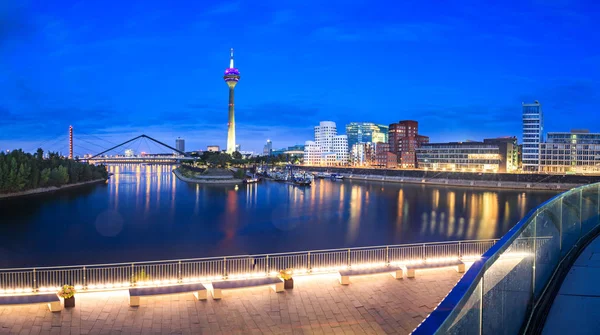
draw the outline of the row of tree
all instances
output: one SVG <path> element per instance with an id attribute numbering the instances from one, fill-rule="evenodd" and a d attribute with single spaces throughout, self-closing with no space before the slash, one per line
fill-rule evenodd
<path id="1" fill-rule="evenodd" d="M 44 159 L 44 153 L 42 149 L 38 149 L 34 155 L 25 153 L 21 150 L 15 150 L 7 154 L 3 152 L 0 155 L 0 193 L 12 193 L 41 187 L 58 186 L 87 181 L 108 178 L 108 171 L 104 165 L 97 166 L 79 162 L 61 157 L 58 153 L 54 153 L 50 152 L 47 159 Z"/>
<path id="2" fill-rule="evenodd" d="M 300 160 L 296 157 L 292 157 L 289 155 L 265 156 L 250 157 L 246 158 L 237 151 L 230 155 L 230 154 L 222 152 L 214 152 L 204 151 L 201 155 L 197 155 L 198 163 L 211 166 L 224 168 L 228 165 L 260 164 L 267 164 L 290 163 L 298 164 Z"/>

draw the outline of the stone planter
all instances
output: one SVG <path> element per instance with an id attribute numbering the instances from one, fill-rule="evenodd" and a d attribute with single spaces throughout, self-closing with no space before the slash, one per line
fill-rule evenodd
<path id="1" fill-rule="evenodd" d="M 64 301 L 64 307 L 66 308 L 70 308 L 75 307 L 75 300 L 74 296 L 70 298 L 65 298 Z"/>
<path id="2" fill-rule="evenodd" d="M 290 280 L 284 280 L 284 288 L 287 289 L 293 289 L 294 283 L 293 278 L 288 279 Z"/>

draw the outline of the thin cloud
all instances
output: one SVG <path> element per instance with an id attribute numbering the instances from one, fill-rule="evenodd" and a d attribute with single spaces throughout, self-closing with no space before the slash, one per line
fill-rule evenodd
<path id="1" fill-rule="evenodd" d="M 369 28 L 363 27 L 358 27 L 353 30 L 336 26 L 325 26 L 315 29 L 312 34 L 314 38 L 322 40 L 349 41 L 422 41 L 441 40 L 445 34 L 451 31 L 451 26 L 443 24 L 430 22 L 391 24 L 378 27 Z"/>

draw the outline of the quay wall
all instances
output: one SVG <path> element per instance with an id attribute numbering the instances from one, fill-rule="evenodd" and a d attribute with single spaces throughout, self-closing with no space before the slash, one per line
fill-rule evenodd
<path id="1" fill-rule="evenodd" d="M 414 170 L 399 170 L 377 169 L 330 167 L 319 167 L 303 166 L 305 170 L 313 172 L 326 172 L 339 174 L 350 180 L 358 180 L 420 184 L 441 185 L 467 187 L 513 189 L 555 190 L 564 191 L 575 187 L 600 181 L 600 176 L 576 175 L 525 174 L 491 173 L 452 172 Z"/>
<path id="2" fill-rule="evenodd" d="M 242 183 L 242 179 L 235 179 L 231 177 L 223 176 L 204 176 L 201 178 L 189 178 L 182 175 L 178 169 L 174 169 L 173 172 L 180 180 L 190 183 L 209 184 L 237 184 Z"/>

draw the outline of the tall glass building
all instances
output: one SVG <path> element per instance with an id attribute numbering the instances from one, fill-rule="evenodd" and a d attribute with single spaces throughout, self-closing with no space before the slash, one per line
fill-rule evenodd
<path id="1" fill-rule="evenodd" d="M 385 125 L 378 124 L 366 122 L 352 122 L 346 125 L 346 134 L 348 137 L 348 150 L 351 151 L 354 145 L 361 143 L 386 143 L 388 140 L 388 131 L 389 127 Z"/>
<path id="2" fill-rule="evenodd" d="M 539 163 L 540 159 L 539 154 L 539 147 L 541 142 L 543 142 L 543 116 L 541 104 L 537 100 L 531 104 L 522 104 L 523 137 L 522 162 L 523 171 L 531 171 L 535 172 L 539 171 Z"/>

